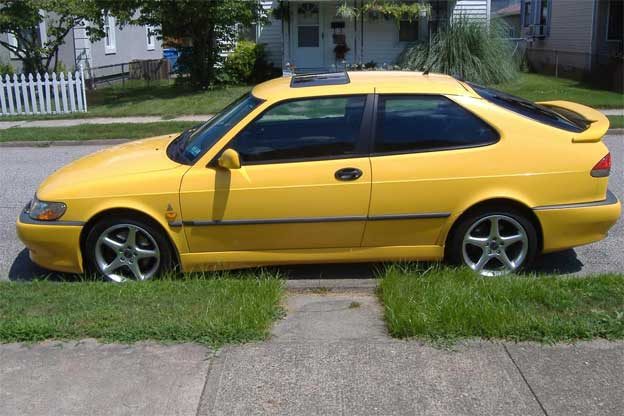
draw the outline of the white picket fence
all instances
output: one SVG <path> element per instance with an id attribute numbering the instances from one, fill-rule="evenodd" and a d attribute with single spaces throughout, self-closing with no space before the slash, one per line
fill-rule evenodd
<path id="1" fill-rule="evenodd" d="M 66 77 L 64 73 L 50 75 L 46 73 L 42 76 L 38 74 L 19 75 L 0 77 L 0 107 L 2 116 L 17 115 L 29 115 L 58 114 L 80 112 L 87 112 L 87 106 L 85 89 L 84 75 L 82 69 L 73 73 L 69 72 Z"/>

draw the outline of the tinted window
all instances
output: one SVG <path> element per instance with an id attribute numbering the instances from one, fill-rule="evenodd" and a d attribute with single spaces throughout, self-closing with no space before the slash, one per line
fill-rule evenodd
<path id="1" fill-rule="evenodd" d="M 374 150 L 376 153 L 420 151 L 491 144 L 498 140 L 498 134 L 487 124 L 446 97 L 436 96 L 380 96 L 379 103 L 377 127 Z"/>
<path id="2" fill-rule="evenodd" d="M 242 162 L 286 161 L 294 159 L 310 159 L 326 157 L 348 156 L 356 154 L 362 118 L 366 97 L 362 96 L 311 99 L 283 102 L 266 111 L 263 115 L 248 126 L 232 141 L 229 147 L 239 152 Z"/>
<path id="3" fill-rule="evenodd" d="M 495 104 L 534 120 L 554 127 L 573 132 L 580 132 L 585 130 L 588 126 L 587 121 L 581 117 L 565 110 L 556 112 L 549 108 L 532 102 L 522 98 L 513 96 L 503 92 L 473 84 L 468 83 L 478 95 Z"/>
<path id="4" fill-rule="evenodd" d="M 186 131 L 172 142 L 167 150 L 169 157 L 181 163 L 191 163 L 197 160 L 209 148 L 219 139 L 261 103 L 263 101 L 250 94 L 247 94 L 232 103 L 221 112 L 206 123 L 194 129 L 190 129 Z"/>

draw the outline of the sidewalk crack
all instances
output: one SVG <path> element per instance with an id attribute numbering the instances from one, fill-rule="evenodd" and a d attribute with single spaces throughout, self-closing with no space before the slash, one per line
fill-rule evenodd
<path id="1" fill-rule="evenodd" d="M 503 343 L 503 347 L 507 355 L 510 359 L 516 368 L 535 400 L 538 404 L 545 416 L 549 416 L 549 415 L 544 406 L 528 381 L 526 377 L 520 367 L 512 356 L 507 347 L 505 343 Z"/>

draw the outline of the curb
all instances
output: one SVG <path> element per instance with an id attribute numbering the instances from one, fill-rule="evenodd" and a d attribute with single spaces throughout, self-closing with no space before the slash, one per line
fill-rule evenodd
<path id="1" fill-rule="evenodd" d="M 112 145 L 121 144 L 140 139 L 100 139 L 96 140 L 69 140 L 47 141 L 14 141 L 0 142 L 0 148 L 5 147 L 41 147 L 64 146 L 85 146 L 89 145 L 93 146 L 98 145 Z M 624 134 L 624 128 L 618 128 L 616 129 L 610 129 L 607 131 L 607 135 L 617 135 Z"/>
<path id="2" fill-rule="evenodd" d="M 69 140 L 47 141 L 14 141 L 0 142 L 0 147 L 48 147 L 55 146 L 53 147 L 71 146 L 104 145 L 111 145 L 127 143 L 134 140 L 128 139 L 98 139 L 96 140 Z"/>
<path id="3" fill-rule="evenodd" d="M 378 287 L 379 280 L 374 278 L 354 279 L 288 279 L 285 285 L 286 289 L 291 292 L 318 292 L 316 291 L 325 292 L 337 293 L 344 292 L 366 292 L 373 291 Z"/>

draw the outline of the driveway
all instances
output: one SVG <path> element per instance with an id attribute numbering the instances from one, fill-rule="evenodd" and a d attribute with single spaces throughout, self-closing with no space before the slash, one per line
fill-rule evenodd
<path id="1" fill-rule="evenodd" d="M 0 148 L 0 166 L 2 170 L 0 177 L 0 274 L 0 280 L 30 279 L 34 276 L 47 274 L 46 270 L 39 269 L 28 259 L 28 255 L 15 233 L 15 220 L 25 203 L 31 198 L 40 182 L 57 168 L 75 159 L 103 148 L 103 146 L 61 146 L 44 148 L 30 147 Z M 590 245 L 542 257 L 536 266 L 536 270 L 544 272 L 569 273 L 584 275 L 605 272 L 624 272 L 624 260 L 621 249 L 624 245 L 624 222 L 620 219 L 606 240 Z M 342 277 L 359 278 L 370 278 L 375 268 L 367 265 L 342 265 L 334 266 L 316 265 L 284 268 L 285 272 L 294 278 L 338 278 Z M 610 183 L 611 190 L 622 200 L 624 195 L 624 136 L 620 135 L 606 136 L 605 141 L 611 152 L 614 160 Z"/>

